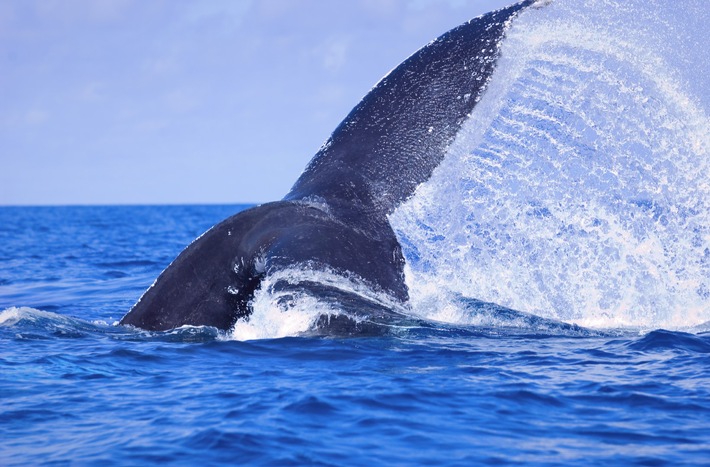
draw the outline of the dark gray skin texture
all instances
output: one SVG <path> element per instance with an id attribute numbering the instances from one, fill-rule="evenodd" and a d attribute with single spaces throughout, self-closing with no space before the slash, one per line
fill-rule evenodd
<path id="1" fill-rule="evenodd" d="M 148 330 L 167 330 L 183 325 L 206 325 L 228 330 L 238 319 L 250 313 L 249 303 L 264 274 L 297 264 L 326 265 L 336 271 L 349 272 L 369 280 L 372 285 L 403 302 L 407 300 L 407 291 L 403 281 L 403 259 L 400 247 L 388 223 L 382 223 L 380 217 L 367 221 L 367 215 L 358 216 L 358 229 L 327 212 L 297 201 L 282 201 L 266 204 L 244 211 L 218 224 L 185 249 L 163 273 L 121 322 Z"/>
<path id="2" fill-rule="evenodd" d="M 428 180 L 478 100 L 494 70 L 501 41 L 508 23 L 517 13 L 534 2 L 529 0 L 477 18 L 448 32 L 416 53 L 389 74 L 361 101 L 338 127 L 310 163 L 284 200 L 259 206 L 239 213 L 218 224 L 188 246 L 158 278 L 154 284 L 122 319 L 120 324 L 151 330 L 168 330 L 184 325 L 206 325 L 227 331 L 238 319 L 251 314 L 250 301 L 265 275 L 294 266 L 323 267 L 350 276 L 355 275 L 375 289 L 403 304 L 409 299 L 403 273 L 404 257 L 386 216 L 411 196 L 418 185 Z"/>

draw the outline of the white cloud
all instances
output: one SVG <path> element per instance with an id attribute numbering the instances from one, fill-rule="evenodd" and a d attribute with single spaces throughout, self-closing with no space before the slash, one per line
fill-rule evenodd
<path id="1" fill-rule="evenodd" d="M 132 5 L 134 0 L 41 0 L 43 1 L 27 2 L 32 4 L 31 8 L 42 18 L 53 21 L 80 22 L 86 21 L 93 22 L 108 22 L 123 19 L 125 14 Z"/>
<path id="2" fill-rule="evenodd" d="M 340 70 L 347 60 L 347 54 L 349 47 L 349 40 L 345 39 L 332 39 L 322 48 L 323 52 L 323 66 L 327 71 L 336 72 Z"/>
<path id="3" fill-rule="evenodd" d="M 26 112 L 24 118 L 25 123 L 31 125 L 38 125 L 44 123 L 51 117 L 48 111 L 41 109 L 31 109 Z"/>
<path id="4" fill-rule="evenodd" d="M 134 127 L 136 131 L 141 132 L 152 133 L 160 131 L 165 129 L 169 127 L 169 122 L 165 119 L 155 118 L 157 119 L 148 119 L 137 122 Z"/>
<path id="5" fill-rule="evenodd" d="M 241 25 L 245 17 L 253 4 L 253 0 L 202 0 L 188 3 L 188 7 L 185 11 L 185 19 L 189 22 L 199 22 L 208 19 L 218 18 L 224 20 L 230 29 L 236 28 Z"/>
<path id="6" fill-rule="evenodd" d="M 91 18 L 98 21 L 110 21 L 120 19 L 126 10 L 130 7 L 132 0 L 93 0 L 93 1 L 86 3 L 87 10 Z"/>
<path id="7" fill-rule="evenodd" d="M 442 2 L 442 0 L 410 0 L 408 4 L 408 8 L 415 10 L 421 10 L 433 5 L 444 3 L 448 4 L 449 7 L 455 8 L 459 8 L 467 5 L 468 1 L 466 0 L 447 0 Z"/>
<path id="8" fill-rule="evenodd" d="M 387 18 L 396 16 L 400 8 L 401 4 L 398 0 L 361 0 L 361 5 L 364 9 L 366 11 L 372 15 L 382 18 Z"/>
<path id="9" fill-rule="evenodd" d="M 79 99 L 85 101 L 98 101 L 104 98 L 103 90 L 106 86 L 100 82 L 94 81 L 86 84 L 82 87 L 79 93 Z"/>
<path id="10" fill-rule="evenodd" d="M 175 52 L 171 52 L 168 54 L 153 58 L 149 58 L 144 61 L 143 68 L 149 75 L 161 75 L 174 73 L 180 70 L 180 64 L 177 57 L 179 54 Z"/>
<path id="11" fill-rule="evenodd" d="M 167 93 L 164 97 L 164 101 L 168 106 L 171 111 L 183 113 L 194 109 L 200 105 L 201 101 L 195 92 L 187 89 L 177 89 Z"/>

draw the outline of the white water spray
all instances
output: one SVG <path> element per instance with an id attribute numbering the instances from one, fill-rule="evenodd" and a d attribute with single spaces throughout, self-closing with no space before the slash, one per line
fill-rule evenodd
<path id="1" fill-rule="evenodd" d="M 509 30 L 496 71 L 483 98 L 430 181 L 419 187 L 416 195 L 390 218 L 408 257 L 407 279 L 414 310 L 423 316 L 458 321 L 451 311 L 451 295 L 460 294 L 550 318 L 596 327 L 663 327 L 675 329 L 710 321 L 710 190 L 708 97 L 710 86 L 706 54 L 710 44 L 705 30 L 710 10 L 703 1 L 666 1 L 559 0 L 548 6 L 523 12 Z"/>
<path id="2" fill-rule="evenodd" d="M 324 296 L 313 292 L 314 286 L 322 290 L 326 289 L 357 300 L 361 304 L 367 304 L 403 313 L 402 305 L 383 292 L 376 291 L 360 278 L 352 274 L 345 275 L 329 269 L 311 264 L 303 264 L 268 274 L 262 281 L 251 302 L 252 312 L 248 317 L 238 320 L 226 337 L 227 339 L 244 340 L 275 338 L 297 335 L 313 331 L 318 321 L 324 318 L 329 319 L 345 313 L 354 323 L 368 318 L 366 313 L 358 316 L 349 304 L 336 300 L 326 300 Z"/>

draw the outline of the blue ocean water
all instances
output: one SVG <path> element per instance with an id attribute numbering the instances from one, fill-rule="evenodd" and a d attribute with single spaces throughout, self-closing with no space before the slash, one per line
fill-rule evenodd
<path id="1" fill-rule="evenodd" d="M 531 318 L 506 321 L 506 309 L 493 310 L 503 324 L 455 325 L 423 320 L 365 337 L 293 337 L 239 341 L 210 329 L 187 328 L 165 333 L 147 333 L 114 325 L 180 250 L 208 227 L 245 206 L 149 206 L 141 207 L 0 207 L 0 465 L 116 465 L 164 463 L 182 465 L 226 463 L 360 465 L 367 462 L 397 464 L 537 463 L 542 464 L 704 464 L 710 457 L 710 333 L 655 330 L 648 332 L 621 330 L 595 331 Z"/>

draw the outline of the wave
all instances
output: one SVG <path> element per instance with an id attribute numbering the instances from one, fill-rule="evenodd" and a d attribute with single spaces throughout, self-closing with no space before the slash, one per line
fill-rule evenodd
<path id="1" fill-rule="evenodd" d="M 399 337 L 436 334 L 451 335 L 540 335 L 573 337 L 611 335 L 613 331 L 599 331 L 587 329 L 577 325 L 540 317 L 459 295 L 451 295 L 443 303 L 441 294 L 431 301 L 418 301 L 418 309 L 394 301 L 388 294 L 377 291 L 357 277 L 341 275 L 334 271 L 311 266 L 306 268 L 294 268 L 283 270 L 266 277 L 256 292 L 252 304 L 253 312 L 246 318 L 241 318 L 223 338 L 231 340 L 247 340 L 277 338 L 297 335 L 338 337 L 389 336 Z"/>
<path id="2" fill-rule="evenodd" d="M 673 332 L 662 330 L 656 330 L 645 335 L 639 339 L 626 344 L 628 349 L 644 352 L 656 352 L 666 350 L 684 351 L 694 353 L 702 353 L 706 354 L 710 353 L 710 340 L 707 335 L 695 335 L 687 333 L 677 332 Z"/>
<path id="3" fill-rule="evenodd" d="M 317 338 L 386 337 L 408 341 L 452 339 L 454 343 L 467 338 L 520 339 L 578 338 L 605 339 L 604 347 L 611 350 L 618 346 L 623 347 L 618 351 L 621 355 L 630 350 L 643 353 L 669 351 L 693 354 L 707 354 L 710 350 L 710 323 L 683 332 L 663 330 L 635 331 L 615 329 L 600 331 L 547 319 L 501 307 L 497 305 L 459 297 L 460 305 L 466 312 L 459 311 L 458 320 L 442 320 L 418 318 L 409 315 L 366 315 L 357 297 L 351 297 L 353 309 L 344 309 L 341 295 L 338 299 L 339 308 L 324 309 L 322 303 L 305 300 L 292 303 L 285 316 L 282 308 L 273 309 L 251 323 L 240 323 L 229 333 L 207 326 L 185 326 L 168 331 L 147 331 L 100 321 L 87 321 L 59 314 L 26 307 L 13 307 L 0 311 L 0 337 L 18 340 L 37 340 L 58 339 L 89 340 L 87 345 L 94 346 L 96 341 L 111 340 L 144 343 L 206 343 L 232 341 L 251 341 L 268 339 L 298 337 Z M 118 351 L 131 353 L 130 357 L 140 359 L 145 354 L 126 349 Z M 275 328 L 273 322 L 289 321 L 292 316 L 299 317 L 292 322 Z M 305 316 L 308 324 L 302 325 Z"/>
<path id="4" fill-rule="evenodd" d="M 0 328 L 12 329 L 18 338 L 39 338 L 52 336 L 57 337 L 82 337 L 106 328 L 108 324 L 100 321 L 90 322 L 60 314 L 27 307 L 10 307 L 0 312 Z"/>
<path id="5" fill-rule="evenodd" d="M 221 339 L 221 334 L 217 329 L 204 326 L 199 327 L 187 326 L 165 332 L 152 332 L 124 326 L 118 326 L 118 322 L 109 323 L 100 320 L 88 321 L 61 314 L 28 307 L 11 307 L 0 311 L 0 332 L 4 331 L 12 334 L 15 339 L 28 340 L 37 340 L 57 338 L 105 338 L 125 340 L 171 342 L 207 342 Z"/>

